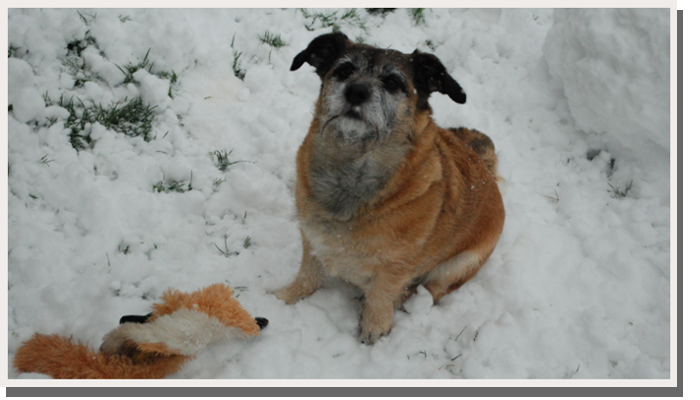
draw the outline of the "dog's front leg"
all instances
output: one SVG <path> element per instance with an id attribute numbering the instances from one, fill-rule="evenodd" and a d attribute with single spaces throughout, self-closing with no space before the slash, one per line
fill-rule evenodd
<path id="1" fill-rule="evenodd" d="M 293 304 L 301 299 L 309 296 L 319 289 L 325 280 L 326 276 L 325 270 L 322 264 L 316 257 L 311 254 L 311 248 L 302 231 L 302 238 L 303 252 L 301 265 L 296 277 L 292 283 L 285 287 L 277 290 L 273 293 L 279 298 L 289 304 Z"/>
<path id="2" fill-rule="evenodd" d="M 373 344 L 382 336 L 389 334 L 393 325 L 393 315 L 395 306 L 405 290 L 406 280 L 386 272 L 379 272 L 375 278 L 374 281 L 365 296 L 365 303 L 361 318 L 360 326 L 361 330 L 360 339 L 363 343 L 369 344 Z"/>

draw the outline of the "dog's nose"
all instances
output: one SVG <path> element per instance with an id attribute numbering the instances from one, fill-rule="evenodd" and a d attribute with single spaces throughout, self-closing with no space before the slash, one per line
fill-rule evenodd
<path id="1" fill-rule="evenodd" d="M 361 84 L 357 83 L 353 83 L 346 88 L 345 92 L 345 96 L 348 102 L 352 105 L 360 105 L 368 99 L 370 94 L 369 90 L 366 85 Z"/>

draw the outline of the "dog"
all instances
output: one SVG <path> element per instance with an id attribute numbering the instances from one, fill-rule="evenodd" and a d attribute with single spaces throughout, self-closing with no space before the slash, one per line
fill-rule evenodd
<path id="1" fill-rule="evenodd" d="M 428 99 L 433 92 L 440 92 L 459 104 L 466 103 L 466 94 L 435 55 L 416 50 L 410 54 L 352 42 L 342 31 L 318 36 L 294 58 L 290 70 L 296 71 L 306 62 L 315 69 L 322 82 L 311 125 L 296 157 L 297 181 L 295 200 L 301 232 L 303 252 L 300 269 L 292 283 L 273 293 L 289 305 L 311 295 L 330 277 L 340 278 L 358 287 L 365 294 L 360 323 L 360 341 L 371 345 L 391 331 L 394 311 L 422 285 L 431 293 L 434 303 L 472 278 L 492 254 L 503 228 L 505 213 L 497 181 L 497 158 L 492 140 L 478 131 L 464 128 L 442 129 L 434 123 Z"/>

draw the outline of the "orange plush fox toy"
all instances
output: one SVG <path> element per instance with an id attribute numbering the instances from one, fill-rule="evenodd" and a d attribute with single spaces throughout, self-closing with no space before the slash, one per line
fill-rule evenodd
<path id="1" fill-rule="evenodd" d="M 162 303 L 154 303 L 152 313 L 144 316 L 126 316 L 121 319 L 120 326 L 107 334 L 98 353 L 80 342 L 74 343 L 72 339 L 54 335 L 36 334 L 19 348 L 14 360 L 14 367 L 21 372 L 36 372 L 63 379 L 153 379 L 162 378 L 179 370 L 182 365 L 211 343 L 232 337 L 247 338 L 258 335 L 267 324 L 267 319 L 251 317 L 232 296 L 234 290 L 223 284 L 215 284 L 189 294 L 169 289 L 161 297 Z"/>

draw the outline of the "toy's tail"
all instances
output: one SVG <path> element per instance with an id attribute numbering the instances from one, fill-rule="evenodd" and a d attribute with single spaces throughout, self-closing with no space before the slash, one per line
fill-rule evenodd
<path id="1" fill-rule="evenodd" d="M 55 334 L 51 335 L 35 334 L 32 338 L 24 343 L 18 350 L 13 362 L 16 369 L 21 372 L 36 372 L 48 375 L 56 379 L 159 379 L 175 372 L 190 358 L 182 355 L 175 355 L 155 358 L 144 363 L 136 364 L 129 358 L 121 355 L 107 355 L 103 353 L 96 352 L 80 342 L 75 343 L 71 338 L 65 338 Z"/>

